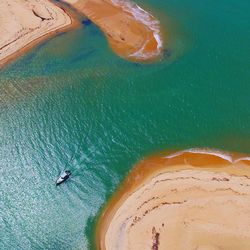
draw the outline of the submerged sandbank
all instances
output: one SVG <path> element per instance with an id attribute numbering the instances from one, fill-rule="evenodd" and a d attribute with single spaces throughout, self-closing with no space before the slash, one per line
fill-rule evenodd
<path id="1" fill-rule="evenodd" d="M 161 54 L 162 48 L 162 40 L 160 32 L 160 25 L 158 20 L 134 3 L 133 3 L 128 0 L 123 1 L 119 0 L 63 0 L 71 5 L 76 9 L 81 12 L 94 22 L 105 34 L 112 49 L 120 56 L 130 60 L 141 61 L 147 61 L 155 59 Z"/>
<path id="2" fill-rule="evenodd" d="M 101 216 L 97 230 L 97 249 L 107 250 L 154 249 L 246 249 L 250 249 L 250 156 L 203 149 L 192 149 L 184 151 L 159 155 L 143 160 L 131 172 L 120 189 L 111 200 Z"/>
<path id="3" fill-rule="evenodd" d="M 19 54 L 24 52 L 35 44 L 59 31 L 65 31 L 77 23 L 59 6 L 47 0 L 1 0 L 0 5 L 0 68 L 7 62 Z"/>

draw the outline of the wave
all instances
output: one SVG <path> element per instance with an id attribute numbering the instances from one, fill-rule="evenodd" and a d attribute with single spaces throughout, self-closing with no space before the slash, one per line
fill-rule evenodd
<path id="1" fill-rule="evenodd" d="M 173 158 L 177 156 L 183 155 L 184 153 L 201 154 L 211 155 L 216 156 L 227 161 L 231 163 L 236 163 L 242 161 L 250 161 L 250 156 L 241 156 L 241 157 L 225 151 L 215 150 L 217 149 L 199 148 L 189 148 L 191 149 L 182 150 L 164 157 L 165 158 L 169 158 L 169 159 Z"/>

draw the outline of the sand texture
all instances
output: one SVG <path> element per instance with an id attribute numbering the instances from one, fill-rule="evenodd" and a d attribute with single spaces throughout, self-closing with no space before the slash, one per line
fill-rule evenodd
<path id="1" fill-rule="evenodd" d="M 120 56 L 127 59 L 137 61 L 148 61 L 153 60 L 161 55 L 162 47 L 162 40 L 160 32 L 160 25 L 158 20 L 150 14 L 135 4 L 127 0 L 123 1 L 119 0 L 78 0 L 76 3 L 75 0 L 63 0 L 66 2 L 73 5 L 77 10 L 85 15 L 97 25 L 98 25 L 105 34 L 112 49 Z"/>
<path id="2" fill-rule="evenodd" d="M 114 250 L 163 249 L 175 250 L 194 249 L 204 250 L 221 249 L 250 249 L 250 172 L 249 157 L 202 150 L 193 150 L 169 155 L 163 155 L 149 158 L 140 163 L 130 174 L 124 184 L 108 205 L 103 214 L 99 223 L 97 239 L 98 249 Z"/>
<path id="3" fill-rule="evenodd" d="M 13 56 L 14 53 L 19 52 L 23 48 L 42 37 L 62 28 L 68 26 L 72 23 L 71 19 L 64 10 L 52 3 L 47 0 L 1 0 L 0 3 L 0 67 Z"/>

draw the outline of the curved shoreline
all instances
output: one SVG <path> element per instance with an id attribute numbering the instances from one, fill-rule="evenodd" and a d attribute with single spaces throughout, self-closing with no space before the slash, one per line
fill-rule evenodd
<path id="1" fill-rule="evenodd" d="M 162 40 L 159 21 L 149 13 L 144 10 L 134 3 L 129 1 L 113 0 L 64 0 L 64 2 L 71 4 L 75 9 L 81 12 L 96 24 L 103 31 L 107 38 L 110 46 L 116 54 L 129 60 L 136 61 L 152 61 L 160 56 L 163 48 L 163 42 Z"/>
<path id="2" fill-rule="evenodd" d="M 7 3 L 9 8 L 5 8 L 5 13 L 1 13 L 4 21 L 0 27 L 0 32 L 3 33 L 7 29 L 11 31 L 8 34 L 8 38 L 2 36 L 2 40 L 0 40 L 0 69 L 19 56 L 24 54 L 36 45 L 58 34 L 72 29 L 79 26 L 79 23 L 71 11 L 61 6 L 61 4 L 48 0 L 42 0 L 38 1 L 30 0 L 28 2 L 24 2 L 17 0 L 5 0 L 0 4 L 4 7 Z M 6 26 L 10 25 L 10 27 Z"/>
<path id="3" fill-rule="evenodd" d="M 129 1 L 111 0 L 64 0 L 65 3 L 73 7 L 76 11 L 81 13 L 86 16 L 99 26 L 106 36 L 111 47 L 115 53 L 124 58 L 134 61 L 151 61 L 157 59 L 161 54 L 163 47 L 159 21 L 150 14 L 135 4 Z M 39 43 L 61 32 L 67 31 L 79 25 L 79 22 L 74 17 L 76 14 L 67 9 L 63 8 L 61 5 L 50 0 L 30 0 L 23 2 L 20 0 L 3 0 L 0 5 L 5 12 L 0 13 L 0 18 L 4 19 L 0 26 L 0 33 L 5 34 L 0 41 L 0 69 L 18 56 L 23 54 Z"/>
<path id="4" fill-rule="evenodd" d="M 250 211 L 245 211 L 244 205 L 250 199 L 250 189 L 246 187 L 250 184 L 250 158 L 246 155 L 203 149 L 191 149 L 182 151 L 152 156 L 140 162 L 130 173 L 121 187 L 108 204 L 101 216 L 97 226 L 96 240 L 98 249 L 131 249 L 138 244 L 142 244 L 142 249 L 184 249 L 177 246 L 170 248 L 168 244 L 179 236 L 186 237 L 186 226 L 191 230 L 195 225 L 205 230 L 202 236 L 196 237 L 187 244 L 194 246 L 214 247 L 205 245 L 214 238 L 215 246 L 221 246 L 225 243 L 210 233 L 203 228 L 209 228 L 209 222 L 213 223 L 212 230 L 218 229 L 218 235 L 223 238 L 228 236 L 227 241 L 237 245 L 234 241 L 238 239 L 246 238 L 245 242 L 241 249 L 247 249 L 250 245 L 250 235 L 246 233 L 243 237 L 239 230 L 233 231 L 231 222 L 225 218 L 225 223 L 231 231 L 231 239 L 215 213 L 232 214 L 231 219 L 236 227 L 246 226 L 244 221 L 248 221 Z M 233 203 L 226 210 L 220 205 L 224 202 Z M 181 220 L 171 214 L 174 210 L 182 215 Z M 210 222 L 202 217 L 206 212 Z M 189 223 L 183 228 L 183 221 Z M 196 206 L 204 207 L 197 211 Z M 237 210 L 240 215 L 236 220 Z M 119 248 L 114 244 L 119 241 Z M 211 208 L 206 204 L 213 204 Z M 179 226 L 173 230 L 175 224 Z M 166 238 L 170 233 L 172 237 Z M 197 223 L 202 219 L 202 224 Z M 209 212 L 213 208 L 213 213 Z"/>

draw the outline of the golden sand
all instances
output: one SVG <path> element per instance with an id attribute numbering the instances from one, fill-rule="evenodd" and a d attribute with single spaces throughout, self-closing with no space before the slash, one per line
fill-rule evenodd
<path id="1" fill-rule="evenodd" d="M 76 9 L 85 15 L 97 25 L 98 25 L 105 34 L 112 49 L 120 56 L 130 60 L 141 61 L 148 61 L 157 58 L 161 54 L 162 46 L 162 41 L 161 39 L 159 22 L 150 14 L 145 11 L 135 4 L 129 1 L 111 0 L 63 0 L 72 5 Z"/>
<path id="2" fill-rule="evenodd" d="M 59 31 L 65 30 L 72 26 L 75 22 L 65 11 L 65 10 L 47 0 L 1 0 L 0 3 L 0 68 L 7 62 L 16 56 L 16 55 L 24 52 L 35 44 L 52 35 Z"/>
<path id="3" fill-rule="evenodd" d="M 243 155 L 197 149 L 168 154 L 164 154 L 148 158 L 139 163 L 129 175 L 125 182 L 112 199 L 103 213 L 98 224 L 97 237 L 97 243 L 98 249 L 115 250 L 166 249 L 174 250 L 193 249 L 246 249 L 250 249 L 250 157 Z"/>
<path id="4" fill-rule="evenodd" d="M 130 60 L 143 61 L 150 61 L 160 56 L 162 48 L 162 42 L 159 23 L 153 16 L 145 11 L 135 4 L 129 1 L 112 0 L 63 0 L 85 15 L 100 27 L 106 36 L 112 49 L 119 55 Z M 67 30 L 79 24 L 72 16 L 72 11 L 70 17 L 62 7 L 53 3 L 48 0 L 1 0 L 0 5 L 0 68 L 7 62 L 19 55 L 25 52 L 36 44 L 60 31 Z"/>

